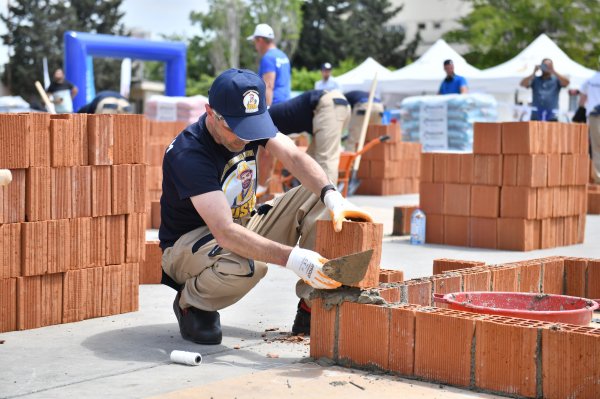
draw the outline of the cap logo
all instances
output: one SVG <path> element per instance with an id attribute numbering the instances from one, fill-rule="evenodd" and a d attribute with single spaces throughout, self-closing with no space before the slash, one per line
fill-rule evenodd
<path id="1" fill-rule="evenodd" d="M 253 113 L 258 112 L 259 108 L 259 96 L 257 91 L 253 90 L 249 90 L 244 93 L 243 98 L 243 104 L 245 108 L 245 113 Z"/>

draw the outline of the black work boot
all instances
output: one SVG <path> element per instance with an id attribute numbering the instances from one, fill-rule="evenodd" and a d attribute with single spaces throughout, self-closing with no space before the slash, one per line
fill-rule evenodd
<path id="1" fill-rule="evenodd" d="M 222 332 L 220 322 L 220 314 L 216 311 L 206 311 L 192 307 L 181 309 L 179 305 L 179 300 L 182 293 L 178 293 L 175 298 L 173 305 L 174 312 L 177 318 L 182 338 L 199 344 L 210 345 L 217 345 L 221 343 L 222 339 Z"/>
<path id="2" fill-rule="evenodd" d="M 298 304 L 296 316 L 292 328 L 292 334 L 297 335 L 302 334 L 306 336 L 310 335 L 310 329 L 311 315 L 310 308 L 305 304 L 303 299 L 300 299 Z"/>

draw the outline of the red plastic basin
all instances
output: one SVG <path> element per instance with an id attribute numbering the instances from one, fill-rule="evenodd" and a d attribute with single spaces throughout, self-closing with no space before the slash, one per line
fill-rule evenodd
<path id="1" fill-rule="evenodd" d="M 434 301 L 440 303 L 447 303 L 451 309 L 476 313 L 497 315 L 553 322 L 566 323 L 580 325 L 589 325 L 592 319 L 593 311 L 599 308 L 598 303 L 589 299 L 560 295 L 528 293 L 500 292 L 460 292 L 443 295 L 434 293 Z"/>

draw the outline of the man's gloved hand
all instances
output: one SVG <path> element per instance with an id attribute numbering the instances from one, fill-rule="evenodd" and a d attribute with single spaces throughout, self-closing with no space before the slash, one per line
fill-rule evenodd
<path id="1" fill-rule="evenodd" d="M 330 212 L 335 231 L 339 233 L 342 229 L 342 225 L 343 221 L 348 219 L 367 222 L 372 222 L 372 218 L 370 214 L 356 206 L 346 199 L 337 191 L 331 190 L 324 195 L 324 203 Z"/>
<path id="2" fill-rule="evenodd" d="M 286 268 L 292 270 L 303 280 L 312 287 L 318 289 L 333 289 L 338 288 L 342 284 L 328 277 L 323 273 L 322 266 L 327 260 L 316 252 L 295 246 L 293 249 L 286 264 Z"/>

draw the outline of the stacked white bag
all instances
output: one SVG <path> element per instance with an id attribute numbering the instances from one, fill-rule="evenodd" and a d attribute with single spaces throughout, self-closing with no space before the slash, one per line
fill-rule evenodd
<path id="1" fill-rule="evenodd" d="M 422 142 L 424 152 L 446 150 L 472 151 L 473 139 L 473 122 L 495 122 L 497 118 L 497 103 L 493 96 L 482 94 L 455 94 L 453 95 L 418 96 L 404 98 L 400 106 L 401 124 L 404 141 Z"/>
<path id="2" fill-rule="evenodd" d="M 208 98 L 200 95 L 189 97 L 171 97 L 159 95 L 153 95 L 145 102 L 144 109 L 144 114 L 148 119 L 160 121 L 175 121 L 189 123 L 195 123 L 201 115 L 205 113 L 205 106 L 208 102 Z"/>

